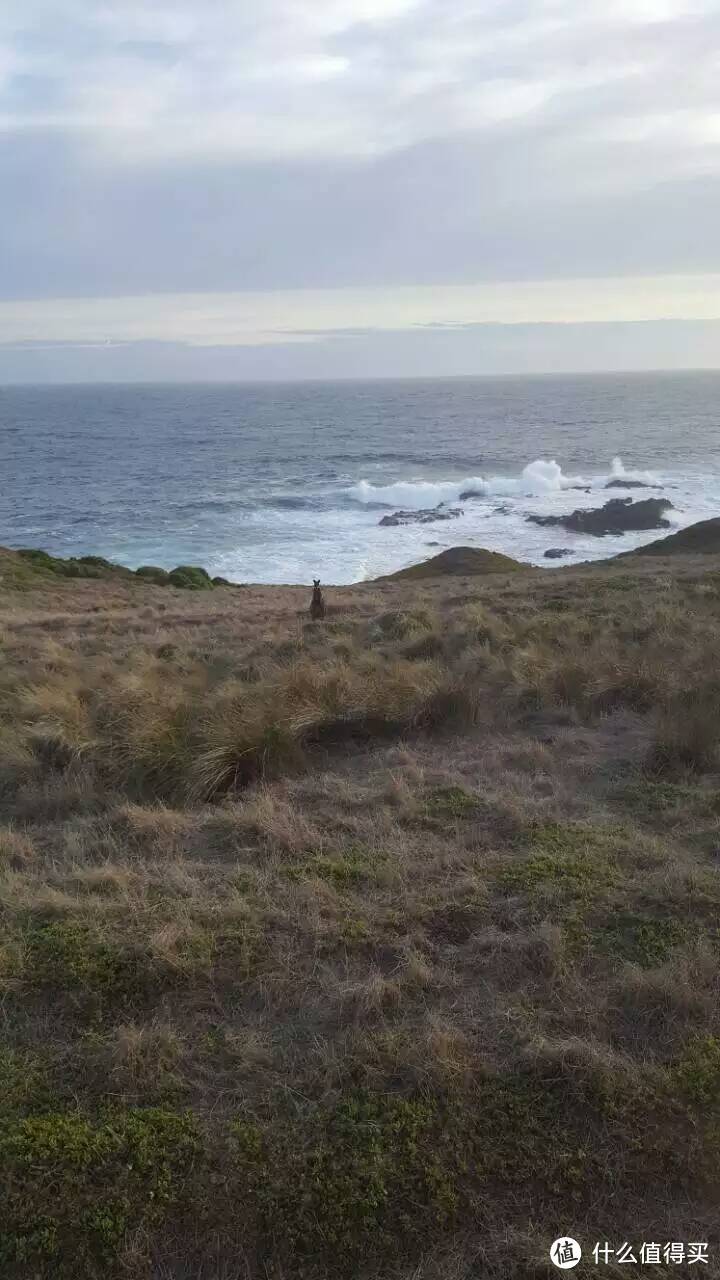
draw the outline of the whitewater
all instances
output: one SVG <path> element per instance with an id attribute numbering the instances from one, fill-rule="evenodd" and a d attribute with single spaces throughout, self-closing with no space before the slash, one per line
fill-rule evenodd
<path id="1" fill-rule="evenodd" d="M 619 455 L 600 473 L 566 475 L 555 459 L 536 459 L 525 465 L 519 475 L 466 475 L 446 480 L 407 479 L 379 485 L 363 479 L 341 491 L 326 511 L 317 515 L 319 529 L 325 526 L 324 560 L 333 565 L 331 581 L 346 582 L 375 577 L 458 545 L 479 546 L 545 567 L 601 559 L 637 546 L 720 512 L 720 477 L 699 470 L 667 475 L 650 469 L 626 467 Z M 544 528 L 527 521 L 528 514 L 561 515 L 576 509 L 596 508 L 613 498 L 629 498 L 635 502 L 649 496 L 667 498 L 673 506 L 666 514 L 671 528 L 601 538 L 570 533 L 558 527 Z M 463 514 L 426 523 L 386 527 L 379 524 L 383 515 L 399 510 L 439 514 L 459 507 Z M 545 550 L 561 548 L 568 554 L 560 561 L 546 559 Z M 295 572 L 301 573 L 299 555 Z"/>

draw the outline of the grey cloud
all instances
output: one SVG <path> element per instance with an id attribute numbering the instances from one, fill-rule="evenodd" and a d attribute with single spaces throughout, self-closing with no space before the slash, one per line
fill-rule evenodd
<path id="1" fill-rule="evenodd" d="M 13 299 L 194 291 L 379 286 L 720 270 L 720 141 L 716 53 L 720 40 L 717 0 L 467 0 L 270 0 L 261 5 L 175 0 L 146 5 L 139 0 L 5 0 L 0 19 L 0 298 Z M 319 353 L 296 352 L 261 357 L 298 367 Z"/>
<path id="2" fill-rule="evenodd" d="M 495 139 L 461 138 L 428 143 L 372 162 L 227 165 L 193 163 L 137 170 L 89 167 L 77 150 L 61 139 L 36 136 L 19 146 L 16 139 L 0 144 L 0 166 L 5 177 L 0 244 L 0 295 L 6 298 L 145 293 L 172 291 L 376 285 L 717 270 L 720 265 L 720 178 L 713 175 L 656 184 L 639 190 L 586 193 L 569 190 L 558 173 L 555 189 L 542 185 L 550 161 L 542 161 L 532 137 L 517 131 Z"/>

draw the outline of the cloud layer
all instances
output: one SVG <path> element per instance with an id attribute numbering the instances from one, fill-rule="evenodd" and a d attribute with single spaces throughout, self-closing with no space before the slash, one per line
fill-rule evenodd
<path id="1" fill-rule="evenodd" d="M 375 157 L 437 138 L 494 129 L 522 121 L 555 133 L 562 122 L 563 148 L 644 145 L 645 168 L 652 170 L 655 151 L 684 173 L 705 171 L 699 150 L 720 144 L 717 61 L 720 15 L 713 0 L 562 0 L 322 0 L 268 0 L 253 6 L 242 0 L 177 0 L 149 5 L 140 0 L 32 0 L 5 0 L 0 25 L 3 126 L 10 130 L 52 129 L 72 134 L 114 159 L 227 156 L 248 158 Z"/>
<path id="2" fill-rule="evenodd" d="M 114 0 L 5 0 L 0 13 L 0 297 L 12 301 L 105 298 L 107 324 L 117 312 L 109 300 L 136 295 L 323 289 L 378 288 L 673 275 L 720 273 L 720 12 L 716 0 L 411 0 L 267 0 L 258 6 L 235 0 Z M 697 289 L 694 316 L 720 315 L 716 279 Z M 24 312 L 3 312 L 6 340 L 25 341 Z M 36 335 L 56 341 L 57 300 Z M 142 338 L 156 338 L 157 301 L 151 301 Z M 440 308 L 432 320 L 462 322 Z"/>

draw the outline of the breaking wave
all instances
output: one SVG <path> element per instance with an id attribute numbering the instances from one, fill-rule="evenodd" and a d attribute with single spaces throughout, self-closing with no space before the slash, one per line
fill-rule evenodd
<path id="1" fill-rule="evenodd" d="M 461 501 L 463 495 L 477 497 L 539 497 L 556 493 L 569 489 L 603 487 L 611 479 L 625 479 L 647 484 L 657 484 L 658 476 L 648 471 L 626 470 L 619 456 L 612 460 L 610 472 L 589 478 L 566 475 L 555 460 L 537 459 L 525 466 L 519 477 L 474 475 L 447 481 L 430 481 L 422 480 L 400 481 L 385 485 L 375 485 L 364 479 L 344 491 L 349 500 L 368 506 L 389 506 L 410 509 L 434 508 L 441 503 Z"/>
<path id="2" fill-rule="evenodd" d="M 657 474 L 651 471 L 635 470 L 627 470 L 624 466 L 621 458 L 617 456 L 612 459 L 610 479 L 621 479 L 638 482 L 651 486 L 659 484 L 659 478 Z"/>
<path id="3" fill-rule="evenodd" d="M 581 477 L 566 476 L 558 463 L 553 460 L 538 459 L 525 466 L 520 477 L 494 476 L 469 476 L 456 480 L 441 482 L 422 481 L 401 481 L 386 485 L 374 485 L 363 479 L 345 491 L 351 500 L 367 505 L 386 506 L 399 506 L 410 509 L 432 508 L 443 502 L 458 501 L 463 493 L 481 496 L 537 496 L 569 488 L 586 486 L 591 483 Z"/>

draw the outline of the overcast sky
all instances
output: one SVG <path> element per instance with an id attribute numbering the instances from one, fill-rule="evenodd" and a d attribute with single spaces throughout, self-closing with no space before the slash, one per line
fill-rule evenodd
<path id="1" fill-rule="evenodd" d="M 3 0 L 0 9 L 0 380 L 360 376 L 720 365 L 720 0 L 259 0 L 102 0 Z"/>

